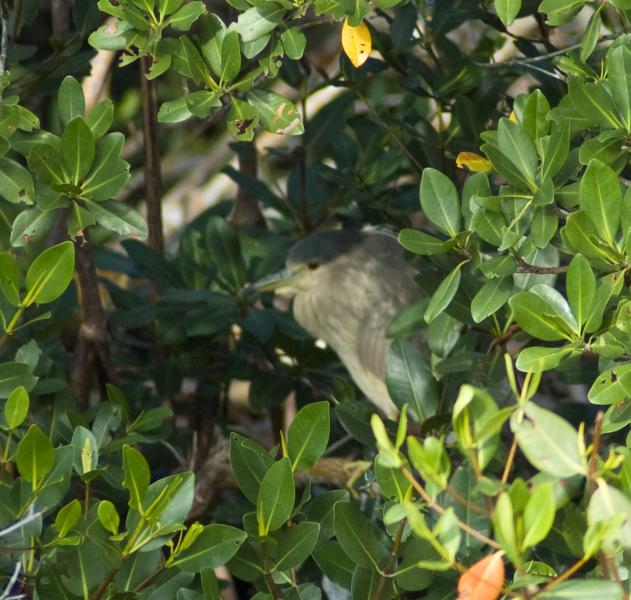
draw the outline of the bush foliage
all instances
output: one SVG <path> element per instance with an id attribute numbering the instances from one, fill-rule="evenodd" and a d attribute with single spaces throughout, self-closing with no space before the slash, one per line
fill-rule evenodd
<path id="1" fill-rule="evenodd" d="M 0 0 L 0 426 L 0 598 L 217 600 L 226 586 L 256 600 L 510 598 L 623 600 L 629 597 L 631 542 L 631 181 L 627 178 L 631 127 L 631 2 L 570 0 L 374 0 L 189 0 L 14 1 Z M 401 414 L 397 422 L 383 420 L 358 392 L 330 350 L 319 347 L 271 297 L 244 292 L 244 286 L 282 267 L 287 247 L 307 233 L 337 224 L 350 228 L 387 225 L 418 267 L 425 300 L 399 313 L 391 325 L 386 382 Z M 219 155 L 229 136 L 237 163 L 215 165 L 238 185 L 236 198 L 214 203 L 163 241 L 159 203 L 213 153 Z M 233 408 L 235 384 L 249 382 L 246 418 Z M 289 396 L 300 408 L 283 435 L 283 404 Z M 115 51 L 119 63 L 99 79 L 96 64 Z M 405 338 L 423 329 L 429 350 L 425 356 Z"/>

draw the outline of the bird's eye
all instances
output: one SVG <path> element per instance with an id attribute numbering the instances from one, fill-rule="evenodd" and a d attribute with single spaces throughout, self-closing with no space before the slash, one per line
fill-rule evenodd
<path id="1" fill-rule="evenodd" d="M 318 269 L 320 265 L 319 263 L 315 261 L 312 261 L 307 263 L 307 266 L 309 270 L 316 270 Z"/>

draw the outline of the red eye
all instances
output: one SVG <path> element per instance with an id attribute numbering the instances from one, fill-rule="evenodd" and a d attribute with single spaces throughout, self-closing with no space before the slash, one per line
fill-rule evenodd
<path id="1" fill-rule="evenodd" d="M 308 262 L 307 265 L 308 269 L 312 270 L 316 270 L 318 269 L 320 265 L 318 262 L 312 261 L 313 262 Z"/>

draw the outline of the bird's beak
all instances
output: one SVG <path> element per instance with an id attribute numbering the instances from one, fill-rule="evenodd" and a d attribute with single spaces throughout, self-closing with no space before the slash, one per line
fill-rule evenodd
<path id="1" fill-rule="evenodd" d="M 293 284 L 301 273 L 301 269 L 293 269 L 288 268 L 263 278 L 247 286 L 245 292 L 255 292 L 259 293 L 271 291 L 275 291 L 281 294 L 291 293 L 295 293 L 295 288 Z"/>

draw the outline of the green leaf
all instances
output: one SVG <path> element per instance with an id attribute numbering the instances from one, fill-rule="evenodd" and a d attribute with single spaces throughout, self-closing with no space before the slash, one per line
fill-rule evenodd
<path id="1" fill-rule="evenodd" d="M 34 490 L 38 489 L 45 477 L 51 469 L 54 461 L 53 448 L 51 441 L 41 430 L 37 425 L 31 425 L 29 429 L 18 445 L 16 452 L 16 463 L 17 469 L 21 477 L 30 484 Z"/>
<path id="2" fill-rule="evenodd" d="M 584 579 L 575 579 L 558 584 L 550 590 L 544 590 L 537 594 L 538 600 L 593 600 L 597 598 L 599 600 L 622 600 L 623 596 L 621 587 L 616 582 L 608 580 Z"/>
<path id="3" fill-rule="evenodd" d="M 20 292 L 22 276 L 20 267 L 8 252 L 2 252 L 0 255 L 0 292 L 12 306 L 17 307 L 20 302 Z"/>
<path id="4" fill-rule="evenodd" d="M 35 303 L 40 304 L 50 303 L 62 295 L 72 280 L 74 272 L 75 254 L 73 242 L 67 241 L 51 247 L 44 251 L 33 261 L 26 274 L 26 286 L 27 294 L 23 301 L 23 306 L 29 306 Z"/>
<path id="5" fill-rule="evenodd" d="M 0 157 L 0 195 L 6 200 L 13 203 L 19 203 L 23 202 L 31 205 L 35 199 L 35 191 L 32 177 L 28 171 L 18 163 L 5 157 Z"/>
<path id="6" fill-rule="evenodd" d="M 520 552 L 517 541 L 517 534 L 515 529 L 514 510 L 509 493 L 503 491 L 499 496 L 497 500 L 492 518 L 495 537 L 510 560 L 518 564 L 521 563 L 521 559 Z"/>
<path id="7" fill-rule="evenodd" d="M 84 93 L 81 86 L 77 80 L 71 76 L 66 76 L 59 87 L 58 96 L 58 108 L 60 119 L 64 125 L 68 125 L 71 121 L 77 117 L 83 117 L 85 109 Z"/>
<path id="8" fill-rule="evenodd" d="M 232 526 L 217 524 L 212 524 L 205 527 L 190 546 L 175 556 L 174 560 L 169 562 L 169 567 L 176 567 L 180 570 L 189 573 L 197 573 L 203 568 L 209 568 L 213 569 L 225 564 L 235 555 L 248 536 L 245 532 Z"/>
<path id="9" fill-rule="evenodd" d="M 459 287 L 461 276 L 461 268 L 464 263 L 460 263 L 456 268 L 451 271 L 441 283 L 432 296 L 429 302 L 424 316 L 425 322 L 429 324 L 447 308 L 453 299 Z"/>
<path id="10" fill-rule="evenodd" d="M 420 201 L 423 212 L 432 224 L 442 232 L 452 237 L 460 231 L 461 221 L 460 203 L 455 185 L 448 177 L 439 171 L 431 168 L 425 168 L 423 172 L 420 187 Z"/>
<path id="11" fill-rule="evenodd" d="M 222 53 L 222 43 L 227 31 L 226 27 L 220 17 L 212 13 L 205 16 L 200 22 L 201 30 L 200 34 L 201 46 L 201 52 L 205 61 L 210 67 L 215 75 L 220 76 L 222 67 L 221 55 Z"/>
<path id="12" fill-rule="evenodd" d="M 243 42 L 252 42 L 267 35 L 275 29 L 276 25 L 280 23 L 288 9 L 274 2 L 270 1 L 262 5 L 249 8 L 240 14 L 236 22 L 231 25 L 229 29 L 237 32 L 240 36 Z"/>
<path id="13" fill-rule="evenodd" d="M 15 388 L 22 386 L 28 391 L 32 390 L 37 382 L 38 378 L 32 375 L 31 371 L 28 365 L 20 362 L 6 362 L 0 364 L 0 398 L 8 398 Z"/>
<path id="14" fill-rule="evenodd" d="M 556 175 L 564 165 L 567 160 L 569 153 L 570 131 L 570 123 L 569 119 L 565 119 L 556 123 L 552 127 L 551 135 L 542 137 L 538 141 L 539 145 L 540 143 L 542 160 L 540 170 L 542 182 Z"/>
<path id="15" fill-rule="evenodd" d="M 212 261 L 227 284 L 234 289 L 241 289 L 245 283 L 246 274 L 245 265 L 241 251 L 240 243 L 235 228 L 220 217 L 214 217 L 208 220 L 206 228 L 206 244 L 211 256 Z"/>
<path id="16" fill-rule="evenodd" d="M 82 184 L 82 196 L 95 201 L 109 200 L 115 196 L 130 179 L 129 164 L 119 157 L 125 139 L 122 133 L 114 132 L 105 136 L 98 143 L 93 164 L 88 176 Z"/>
<path id="17" fill-rule="evenodd" d="M 29 395 L 27 390 L 22 384 L 12 390 L 8 397 L 4 407 L 4 416 L 8 429 L 14 429 L 20 426 L 26 418 L 28 414 L 30 403 Z"/>
<path id="18" fill-rule="evenodd" d="M 328 443 L 330 430 L 329 402 L 324 401 L 309 404 L 301 409 L 293 420 L 288 430 L 287 439 L 287 452 L 292 464 L 292 471 L 306 469 L 312 467 L 322 455 L 326 449 Z"/>
<path id="19" fill-rule="evenodd" d="M 159 123 L 176 123 L 184 121 L 190 118 L 192 114 L 189 110 L 186 102 L 186 98 L 183 96 L 174 100 L 162 103 L 158 112 L 157 119 Z"/>
<path id="20" fill-rule="evenodd" d="M 324 575 L 338 585 L 350 591 L 353 572 L 355 564 L 347 555 L 339 544 L 335 542 L 326 541 L 318 544 L 313 552 L 312 556 L 315 562 Z"/>
<path id="21" fill-rule="evenodd" d="M 522 551 L 537 544 L 546 538 L 552 527 L 554 521 L 556 506 L 553 487 L 553 483 L 546 483 L 535 488 L 529 498 L 524 510 L 524 525 L 525 535 L 522 545 Z"/>
<path id="22" fill-rule="evenodd" d="M 608 535 L 604 542 L 604 551 L 608 553 L 621 546 L 625 548 L 631 547 L 631 500 L 628 495 L 600 480 L 598 484 L 598 488 L 591 497 L 587 511 L 587 522 L 591 526 L 601 523 L 606 523 L 618 518 L 622 518 L 621 525 Z"/>
<path id="23" fill-rule="evenodd" d="M 515 318 L 519 325 L 529 334 L 539 339 L 549 341 L 555 341 L 564 339 L 567 330 L 563 327 L 562 319 L 555 310 L 555 309 L 536 295 L 530 292 L 520 292 L 512 297 L 509 302 Z"/>
<path id="24" fill-rule="evenodd" d="M 608 82 L 614 104 L 620 114 L 622 122 L 627 132 L 631 131 L 631 52 L 626 45 L 619 45 L 613 49 L 608 53 L 607 60 Z M 591 19 L 598 19 L 598 24 L 600 24 L 600 11 L 597 11 Z"/>
<path id="25" fill-rule="evenodd" d="M 221 106 L 220 94 L 217 92 L 205 90 L 199 90 L 185 94 L 186 104 L 191 114 L 200 118 L 205 118 L 210 115 L 213 109 Z"/>
<path id="26" fill-rule="evenodd" d="M 598 39 L 602 25 L 602 20 L 600 8 L 599 7 L 592 15 L 587 25 L 581 44 L 580 58 L 582 62 L 586 62 L 594 50 L 598 42 Z M 611 67 L 609 67 L 609 73 L 611 73 Z M 615 91 L 613 94 L 615 103 Z"/>
<path id="27" fill-rule="evenodd" d="M 188 31 L 192 25 L 200 16 L 206 12 L 206 8 L 203 2 L 199 0 L 194 0 L 183 5 L 175 12 L 170 17 L 167 22 L 169 25 L 178 31 Z"/>
<path id="28" fill-rule="evenodd" d="M 74 240 L 78 237 L 83 236 L 86 229 L 91 226 L 95 225 L 96 220 L 92 213 L 76 202 L 73 202 L 69 216 L 68 215 L 67 228 L 69 237 Z"/>
<path id="29" fill-rule="evenodd" d="M 592 124 L 601 126 L 606 129 L 617 129 L 623 127 L 616 114 L 617 112 L 611 97 L 601 84 L 591 83 L 586 82 L 575 76 L 570 76 L 569 81 L 569 98 L 575 110 Z"/>
<path id="30" fill-rule="evenodd" d="M 125 445 L 122 452 L 124 473 L 123 486 L 129 490 L 130 494 L 129 506 L 141 513 L 143 509 L 143 500 L 150 481 L 150 472 L 148 464 L 143 455 L 137 450 L 131 446 Z"/>
<path id="31" fill-rule="evenodd" d="M 298 60 L 302 58 L 306 45 L 306 36 L 301 30 L 296 27 L 291 27 L 283 31 L 280 38 L 286 55 L 293 60 Z"/>
<path id="32" fill-rule="evenodd" d="M 556 368 L 566 357 L 576 350 L 576 348 L 568 347 L 543 347 L 533 346 L 521 350 L 516 362 L 516 366 L 520 371 L 536 373 Z"/>
<path id="33" fill-rule="evenodd" d="M 77 117 L 67 125 L 62 136 L 62 154 L 65 167 L 67 168 L 72 181 L 75 185 L 79 185 L 83 177 L 90 171 L 95 155 L 95 139 L 94 135 L 82 117 Z"/>
<path id="34" fill-rule="evenodd" d="M 86 117 L 86 123 L 96 138 L 102 137 L 109 129 L 112 124 L 113 118 L 113 102 L 109 99 L 104 99 L 95 106 Z"/>
<path id="35" fill-rule="evenodd" d="M 249 104 L 233 97 L 227 117 L 227 127 L 229 132 L 237 141 L 253 141 L 255 130 L 259 122 L 259 116 L 257 111 Z"/>
<path id="36" fill-rule="evenodd" d="M 378 569 L 385 565 L 388 559 L 389 553 L 384 541 L 384 537 L 380 530 L 359 511 L 353 504 L 341 502 L 335 505 L 334 514 L 334 528 L 336 537 L 346 554 L 357 564 L 365 567 Z"/>
<path id="37" fill-rule="evenodd" d="M 259 529 L 259 535 L 265 535 L 280 528 L 290 517 L 294 506 L 295 496 L 295 487 L 290 460 L 286 457 L 271 466 L 263 478 L 260 487 L 257 499 L 257 508 L 256 512 Z"/>
<path id="38" fill-rule="evenodd" d="M 530 189 L 534 191 L 536 188 L 535 177 L 538 161 L 535 146 L 532 140 L 517 123 L 516 124 L 505 118 L 501 118 L 499 122 L 497 132 L 497 139 L 499 150 L 514 164 L 526 181 Z"/>
<path id="39" fill-rule="evenodd" d="M 486 143 L 481 146 L 481 150 L 485 153 L 493 165 L 493 169 L 507 181 L 519 189 L 533 191 L 532 184 L 528 179 L 524 177 L 518 167 L 513 163 L 511 159 L 502 152 L 499 148 L 490 143 Z"/>
<path id="40" fill-rule="evenodd" d="M 592 385 L 588 393 L 588 399 L 592 404 L 603 405 L 610 405 L 622 401 L 631 396 L 631 363 L 619 364 L 605 371 L 599 375 Z"/>
<path id="41" fill-rule="evenodd" d="M 304 131 L 302 119 L 294 104 L 287 99 L 269 90 L 264 90 L 254 89 L 247 93 L 247 99 L 250 104 L 257 112 L 263 127 L 272 133 L 287 135 L 301 135 Z"/>
<path id="42" fill-rule="evenodd" d="M 566 281 L 568 300 L 573 313 L 578 323 L 582 326 L 588 319 L 596 290 L 596 278 L 587 259 L 582 255 L 578 254 L 571 261 L 568 269 Z"/>
<path id="43" fill-rule="evenodd" d="M 117 535 L 119 530 L 120 518 L 114 504 L 108 500 L 101 500 L 98 505 L 97 512 L 98 519 L 104 529 L 113 535 Z"/>
<path id="44" fill-rule="evenodd" d="M 261 483 L 269 468 L 274 464 L 274 460 L 261 445 L 254 441 L 243 437 L 233 432 L 230 437 L 230 463 L 233 474 L 239 488 L 246 497 L 252 504 L 256 504 Z"/>
<path id="45" fill-rule="evenodd" d="M 180 8 L 182 4 L 183 0 L 158 0 L 157 4 L 158 12 L 160 19 L 164 19 L 164 17 L 170 15 Z"/>
<path id="46" fill-rule="evenodd" d="M 494 4 L 496 12 L 503 24 L 507 27 L 512 23 L 519 12 L 521 8 L 521 0 L 495 0 Z"/>
<path id="47" fill-rule="evenodd" d="M 11 238 L 11 245 L 14 247 L 25 247 L 35 243 L 42 239 L 50 230 L 54 223 L 58 213 L 57 210 L 40 210 L 38 207 L 20 212 L 16 217 L 12 225 Z"/>
<path id="48" fill-rule="evenodd" d="M 596 159 L 592 159 L 581 179 L 579 191 L 579 200 L 581 209 L 588 215 L 600 235 L 610 246 L 614 246 L 619 227 L 622 202 L 622 196 L 619 178 L 615 172 L 607 165 Z"/>
<path id="49" fill-rule="evenodd" d="M 425 233 L 425 232 L 415 229 L 404 229 L 399 232 L 398 241 L 402 246 L 414 254 L 427 255 L 441 254 L 449 251 L 452 245 L 451 241 L 445 241 Z"/>
<path id="50" fill-rule="evenodd" d="M 576 253 L 580 253 L 589 258 L 595 259 L 603 262 L 616 264 L 617 260 L 616 254 L 608 249 L 602 242 L 592 221 L 585 211 L 579 210 L 570 214 L 567 219 L 566 225 L 561 231 L 562 236 L 564 236 L 571 247 Z"/>
<path id="51" fill-rule="evenodd" d="M 521 112 L 520 121 L 523 130 L 535 141 L 542 137 L 547 135 L 550 126 L 550 122 L 547 117 L 550 111 L 550 106 L 542 91 L 536 88 L 528 97 Z"/>
<path id="52" fill-rule="evenodd" d="M 57 530 L 60 538 L 64 538 L 79 521 L 81 516 L 81 503 L 76 499 L 74 499 L 60 509 L 55 518 L 55 527 Z"/>
<path id="53" fill-rule="evenodd" d="M 74 430 L 71 443 L 73 450 L 73 466 L 78 475 L 82 477 L 97 468 L 99 455 L 98 448 L 98 444 L 94 435 L 91 431 L 82 426 L 77 426 Z"/>
<path id="54" fill-rule="evenodd" d="M 471 314 L 474 321 L 478 323 L 495 313 L 506 303 L 513 293 L 513 284 L 510 277 L 492 279 L 484 284 L 471 301 Z"/>
<path id="55" fill-rule="evenodd" d="M 533 466 L 542 471 L 561 478 L 567 478 L 579 474 L 586 475 L 586 461 L 579 451 L 579 441 L 577 431 L 566 421 L 554 413 L 542 408 L 531 402 L 527 402 L 521 406 L 519 411 L 515 412 L 511 418 L 511 428 L 516 437 L 519 448 Z"/>
<path id="56" fill-rule="evenodd" d="M 142 216 L 131 206 L 125 203 L 118 201 L 111 201 L 95 203 L 86 201 L 86 207 L 100 225 L 123 236 L 131 236 L 145 237 L 149 234 L 146 223 Z"/>
<path id="57" fill-rule="evenodd" d="M 184 55 L 184 61 L 190 72 L 190 76 L 196 85 L 200 85 L 211 80 L 210 78 L 207 67 L 198 49 L 188 36 L 180 36 L 180 41 Z"/>
<path id="58" fill-rule="evenodd" d="M 59 143 L 59 152 L 56 147 L 48 143 L 39 143 L 33 145 L 28 156 L 28 163 L 30 170 L 34 172 L 44 183 L 65 183 L 69 177 L 65 170 L 61 155 L 61 143 Z"/>
<path id="59" fill-rule="evenodd" d="M 475 450 L 477 457 L 478 468 L 482 470 L 494 456 L 499 440 L 499 428 L 504 421 L 499 419 L 499 427 L 492 427 L 488 424 L 498 424 L 497 418 L 500 414 L 496 402 L 487 392 L 465 383 L 461 387 L 452 411 L 452 421 L 453 429 L 456 435 L 461 452 L 466 456 L 470 456 L 471 451 Z"/>
<path id="60" fill-rule="evenodd" d="M 281 571 L 296 567 L 302 563 L 309 557 L 315 546 L 317 541 L 320 528 L 318 523 L 304 521 L 276 534 L 275 538 L 277 542 L 276 555 L 274 570 Z"/>
<path id="61" fill-rule="evenodd" d="M 239 73 L 241 69 L 241 53 L 238 34 L 234 31 L 229 31 L 224 36 L 221 47 L 221 60 L 220 83 L 227 83 L 232 81 Z"/>
<path id="62" fill-rule="evenodd" d="M 405 404 L 414 411 L 418 422 L 423 422 L 428 418 L 435 415 L 439 404 L 439 391 L 435 380 L 420 353 L 412 344 L 402 339 L 397 339 L 391 344 L 386 357 L 386 384 L 390 397 L 400 410 Z"/>

